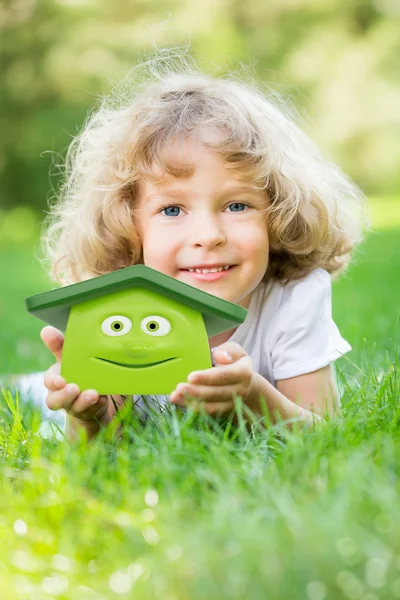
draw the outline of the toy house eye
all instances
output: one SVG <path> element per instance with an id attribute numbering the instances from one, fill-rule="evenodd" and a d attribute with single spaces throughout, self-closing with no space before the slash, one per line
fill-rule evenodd
<path id="1" fill-rule="evenodd" d="M 171 330 L 171 326 L 168 320 L 160 316 L 151 316 L 144 318 L 141 322 L 141 328 L 143 332 L 149 335 L 158 336 L 163 336 L 168 334 Z"/>
<path id="2" fill-rule="evenodd" d="M 126 317 L 120 315 L 117 315 L 106 318 L 103 322 L 101 326 L 102 332 L 108 336 L 121 336 L 127 334 L 132 328 L 132 323 L 130 319 Z"/>

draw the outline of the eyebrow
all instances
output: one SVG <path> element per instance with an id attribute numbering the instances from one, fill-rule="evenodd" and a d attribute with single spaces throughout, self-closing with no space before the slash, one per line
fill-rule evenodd
<path id="1" fill-rule="evenodd" d="M 238 185 L 227 187 L 223 193 L 219 194 L 218 198 L 223 198 L 231 194 L 241 192 L 245 192 L 255 194 L 260 194 L 261 190 L 250 185 Z M 147 197 L 147 200 L 151 200 L 156 199 L 162 197 L 166 197 L 185 198 L 191 194 L 181 190 L 173 190 L 169 191 L 162 191 L 152 194 Z"/>

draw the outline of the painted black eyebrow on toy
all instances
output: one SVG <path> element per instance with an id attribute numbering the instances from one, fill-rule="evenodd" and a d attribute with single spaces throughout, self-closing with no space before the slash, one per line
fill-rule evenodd
<path id="1" fill-rule="evenodd" d="M 205 292 L 144 265 L 134 265 L 84 281 L 60 288 L 31 296 L 25 299 L 25 306 L 32 315 L 64 332 L 66 328 L 71 307 L 77 304 L 127 289 L 140 288 L 147 289 L 181 303 L 202 313 L 208 337 L 210 337 L 239 325 L 244 322 L 247 312 L 245 308 Z"/>

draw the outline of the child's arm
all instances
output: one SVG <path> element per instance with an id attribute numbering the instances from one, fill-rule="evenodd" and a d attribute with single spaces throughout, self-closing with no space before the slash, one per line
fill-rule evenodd
<path id="1" fill-rule="evenodd" d="M 264 397 L 265 401 L 273 422 L 277 422 L 277 415 L 281 419 L 286 420 L 300 417 L 301 421 L 312 424 L 314 420 L 323 420 L 323 414 L 340 414 L 340 402 L 332 365 L 327 366 L 314 372 L 283 380 L 277 381 L 276 388 L 260 375 L 256 373 L 255 383 L 247 399 L 246 403 L 253 412 L 262 413 L 260 398 Z"/>
<path id="2" fill-rule="evenodd" d="M 263 415 L 262 397 L 273 422 L 279 419 L 286 420 L 296 418 L 309 424 L 316 420 L 323 420 L 320 415 L 324 414 L 326 404 L 331 412 L 335 411 L 340 407 L 336 385 L 331 367 L 329 366 L 309 374 L 279 381 L 276 388 L 258 373 L 253 370 L 251 359 L 239 344 L 232 342 L 227 342 L 216 348 L 214 354 L 215 368 L 191 373 L 187 383 L 179 384 L 170 396 L 171 402 L 184 406 L 188 398 L 196 398 L 201 401 L 207 413 L 214 414 L 231 412 L 234 408 L 233 395 L 238 394 L 254 413 Z"/>
<path id="3" fill-rule="evenodd" d="M 323 416 L 325 413 L 334 414 L 339 414 L 341 410 L 340 398 L 336 383 L 333 363 L 313 372 L 282 380 L 276 382 L 277 390 L 295 404 L 306 410 L 311 411 Z"/>

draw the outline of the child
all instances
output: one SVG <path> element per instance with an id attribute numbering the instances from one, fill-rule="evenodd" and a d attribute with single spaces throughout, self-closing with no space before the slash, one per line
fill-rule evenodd
<path id="1" fill-rule="evenodd" d="M 104 100 L 71 145 L 67 158 L 67 175 L 58 203 L 51 208 L 43 240 L 53 279 L 65 286 L 140 262 L 191 285 L 248 309 L 246 323 L 209 339 L 214 367 L 205 371 L 192 373 L 167 396 L 157 398 L 158 402 L 184 406 L 189 395 L 196 397 L 210 415 L 228 413 L 234 408 L 233 395 L 238 394 L 254 413 L 263 414 L 259 398 L 263 397 L 272 420 L 298 418 L 306 422 L 341 409 L 333 368 L 334 361 L 351 349 L 331 318 L 331 279 L 348 265 L 352 248 L 362 239 L 363 194 L 336 166 L 323 157 L 307 136 L 298 128 L 285 105 L 280 106 L 254 84 L 207 76 L 183 56 L 177 69 L 158 67 L 157 59 L 148 62 L 154 80 L 129 81 L 129 95 L 117 106 Z M 99 396 L 95 390 L 79 390 L 75 384 L 66 385 L 60 374 L 63 335 L 47 325 L 40 336 L 57 361 L 44 375 L 49 409 L 66 409 L 68 435 L 72 436 L 83 426 L 90 438 L 111 421 L 117 406 L 128 400 L 122 396 Z"/>

